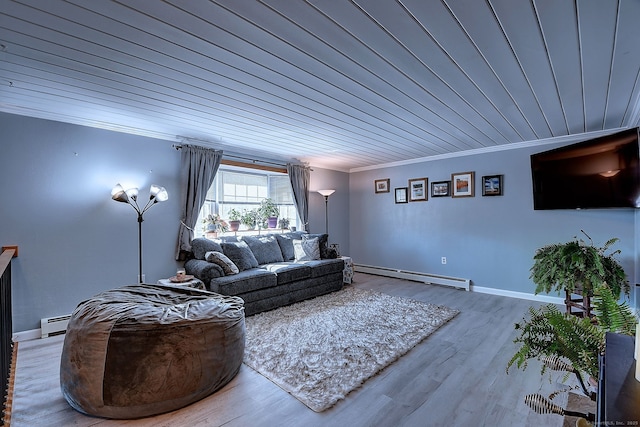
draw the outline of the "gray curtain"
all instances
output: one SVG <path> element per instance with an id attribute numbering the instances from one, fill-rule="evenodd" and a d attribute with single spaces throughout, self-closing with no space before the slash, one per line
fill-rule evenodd
<path id="1" fill-rule="evenodd" d="M 307 229 L 309 218 L 309 193 L 310 171 L 310 167 L 303 165 L 287 164 L 287 170 L 290 180 L 293 192 L 294 199 L 302 224 L 303 230 Z"/>
<path id="2" fill-rule="evenodd" d="M 213 182 L 222 159 L 222 151 L 215 150 L 197 146 L 183 144 L 181 150 L 181 217 L 176 254 L 176 260 L 183 260 L 186 252 L 191 250 L 190 242 L 194 238 L 194 234 L 197 218 L 206 198 L 206 194 Z"/>

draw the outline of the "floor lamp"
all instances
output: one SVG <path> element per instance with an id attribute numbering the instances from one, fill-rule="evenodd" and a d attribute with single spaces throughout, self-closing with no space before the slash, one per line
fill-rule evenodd
<path id="1" fill-rule="evenodd" d="M 329 196 L 335 192 L 336 190 L 332 189 L 329 189 L 325 190 L 318 190 L 317 192 L 324 196 L 325 202 L 325 233 L 328 234 L 328 200 Z"/>
<path id="2" fill-rule="evenodd" d="M 149 200 L 143 208 L 141 209 L 137 202 L 138 188 L 133 188 L 125 190 L 123 188 L 119 183 L 111 190 L 112 199 L 116 201 L 126 203 L 133 207 L 137 213 L 138 229 L 139 263 L 139 274 L 138 279 L 139 283 L 143 283 L 142 252 L 142 229 L 143 215 L 150 207 L 159 202 L 163 202 L 168 200 L 168 194 L 165 188 L 154 184 L 150 188 Z"/>

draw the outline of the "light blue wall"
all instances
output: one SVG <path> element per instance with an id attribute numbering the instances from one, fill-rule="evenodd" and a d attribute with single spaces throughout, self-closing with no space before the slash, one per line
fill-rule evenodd
<path id="1" fill-rule="evenodd" d="M 71 313 L 79 302 L 104 290 L 136 282 L 138 271 L 137 224 L 135 211 L 128 205 L 111 201 L 110 190 L 118 181 L 124 185 L 139 186 L 141 199 L 147 199 L 149 184 L 156 183 L 163 186 L 169 191 L 169 200 L 153 207 L 145 214 L 143 226 L 143 256 L 146 281 L 151 283 L 174 274 L 179 264 L 174 259 L 179 219 L 179 152 L 172 148 L 170 142 L 92 128 L 0 113 L 0 246 L 19 244 L 19 257 L 12 262 L 14 331 L 24 331 L 39 328 L 41 318 Z M 335 186 L 337 191 L 330 201 L 331 228 L 340 234 L 339 242 L 347 246 L 348 215 L 340 216 L 339 212 L 348 212 L 348 174 L 319 170 L 312 172 L 311 182 L 323 188 L 327 185 Z M 317 193 L 310 196 L 311 212 L 310 230 L 320 232 L 324 229 L 324 199 Z"/>
<path id="2" fill-rule="evenodd" d="M 40 318 L 70 313 L 80 301 L 104 290 L 136 282 L 137 275 L 137 224 L 134 209 L 110 200 L 110 190 L 115 183 L 139 185 L 144 199 L 152 182 L 167 187 L 171 199 L 148 210 L 143 225 L 145 274 L 148 282 L 173 275 L 178 265 L 173 257 L 179 219 L 178 196 L 179 153 L 172 148 L 170 142 L 79 126 L 0 113 L 1 144 L 0 169 L 0 245 L 19 244 L 20 256 L 12 262 L 13 281 L 14 331 L 37 329 Z M 330 242 L 339 244 L 343 254 L 350 255 L 358 263 L 468 278 L 477 286 L 531 293 L 534 288 L 528 277 L 535 249 L 548 243 L 566 241 L 585 229 L 599 245 L 612 236 L 620 237 L 621 260 L 633 284 L 638 281 L 636 263 L 636 230 L 640 223 L 640 212 L 631 210 L 533 211 L 532 204 L 529 154 L 553 147 L 548 145 L 542 149 L 527 148 L 427 162 L 349 174 L 317 168 L 311 172 L 310 215 L 310 232 L 323 232 L 325 224 L 324 198 L 314 191 L 319 189 L 336 188 L 328 204 Z M 393 192 L 374 195 L 373 180 L 390 177 L 392 188 L 406 186 L 409 178 L 429 177 L 430 182 L 450 179 L 451 172 L 476 171 L 476 198 L 431 198 L 427 201 L 395 205 Z M 505 195 L 500 197 L 482 197 L 479 183 L 481 175 L 504 174 Z M 442 256 L 448 257 L 447 265 L 439 264 Z"/>
<path id="3" fill-rule="evenodd" d="M 0 113 L 2 147 L 0 161 L 0 192 L 2 199 L 0 210 L 0 244 L 19 244 L 19 257 L 12 261 L 14 332 L 38 328 L 40 318 L 70 313 L 80 301 L 107 289 L 136 282 L 138 272 L 137 217 L 131 206 L 110 200 L 110 190 L 118 181 L 124 185 L 139 186 L 141 199 L 148 199 L 148 187 L 154 182 L 168 189 L 169 200 L 153 207 L 145 215 L 143 226 L 144 270 L 148 282 L 174 274 L 177 265 L 173 258 L 178 224 L 178 177 L 179 155 L 168 142 L 91 128 Z"/>
<path id="4" fill-rule="evenodd" d="M 349 237 L 349 173 L 339 172 L 314 167 L 311 174 L 309 201 L 310 207 L 309 211 L 310 227 L 310 232 L 315 233 L 325 233 L 325 201 L 323 196 L 317 192 L 317 190 L 328 189 L 334 189 L 337 191 L 330 196 L 326 208 L 328 214 L 329 224 L 329 243 L 338 243 L 341 254 L 347 255 L 350 254 Z"/>
<path id="5" fill-rule="evenodd" d="M 552 148 L 548 145 L 541 148 L 525 148 L 445 159 L 395 167 L 351 173 L 350 202 L 351 254 L 356 263 L 444 275 L 471 279 L 475 286 L 528 293 L 533 293 L 535 287 L 529 279 L 532 258 L 536 249 L 547 244 L 566 241 L 586 231 L 599 246 L 613 236 L 622 239 L 614 248 L 623 250 L 619 258 L 633 284 L 636 276 L 635 271 L 636 212 L 632 209 L 537 211 L 533 211 L 530 154 Z M 429 181 L 449 180 L 452 173 L 475 171 L 475 198 L 431 198 L 427 202 L 394 203 L 394 187 L 407 187 L 407 179 L 428 177 Z M 480 182 L 482 175 L 504 174 L 504 196 L 482 197 Z M 374 194 L 374 179 L 391 178 L 391 193 Z M 441 256 L 447 257 L 447 265 L 441 265 Z"/>

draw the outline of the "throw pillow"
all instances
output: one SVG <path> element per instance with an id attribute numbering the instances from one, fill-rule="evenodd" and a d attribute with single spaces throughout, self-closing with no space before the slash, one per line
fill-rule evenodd
<path id="1" fill-rule="evenodd" d="M 295 255 L 293 245 L 293 240 L 301 240 L 303 234 L 307 234 L 304 232 L 288 232 L 290 233 L 278 234 L 275 235 L 278 243 L 281 249 L 282 254 L 284 261 L 289 261 L 294 259 Z"/>
<path id="2" fill-rule="evenodd" d="M 259 265 L 281 262 L 284 261 L 280 247 L 275 236 L 245 236 L 241 239 L 246 242 L 254 255 Z"/>
<path id="3" fill-rule="evenodd" d="M 220 240 L 216 241 L 204 238 L 196 238 L 191 241 L 191 249 L 193 253 L 195 259 L 204 260 L 207 252 L 214 251 L 222 252 L 222 249 L 220 245 Z"/>
<path id="4" fill-rule="evenodd" d="M 316 260 L 320 259 L 320 253 L 318 239 L 316 238 L 308 238 L 301 240 L 294 240 L 293 243 L 295 255 L 295 261 L 303 261 Z"/>
<path id="5" fill-rule="evenodd" d="M 216 251 L 210 251 L 212 252 L 207 252 L 205 258 L 207 262 L 213 263 L 221 267 L 226 275 L 233 275 L 239 273 L 239 269 L 227 256 L 220 252 Z"/>
<path id="6" fill-rule="evenodd" d="M 239 271 L 242 271 L 258 267 L 258 262 L 246 242 L 242 241 L 236 242 L 225 242 L 221 243 L 222 248 L 225 255 L 238 267 Z"/>
<path id="7" fill-rule="evenodd" d="M 318 238 L 318 242 L 320 251 L 320 257 L 321 259 L 325 259 L 329 257 L 328 254 L 328 234 L 324 233 L 322 234 L 309 234 L 303 235 L 302 239 L 309 238 Z"/>

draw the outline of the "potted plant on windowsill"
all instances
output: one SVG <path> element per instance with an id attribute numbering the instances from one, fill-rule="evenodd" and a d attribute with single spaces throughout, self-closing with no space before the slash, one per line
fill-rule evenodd
<path id="1" fill-rule="evenodd" d="M 265 225 L 269 228 L 276 228 L 278 221 L 278 217 L 280 213 L 278 208 L 275 202 L 270 198 L 266 198 L 261 201 L 260 207 L 258 209 L 259 217 L 261 221 L 263 228 L 266 228 Z"/>
<path id="2" fill-rule="evenodd" d="M 226 221 L 221 218 L 218 214 L 210 214 L 203 219 L 204 226 L 204 230 L 208 238 L 209 237 L 217 237 L 217 233 L 222 232 L 228 231 L 228 225 Z"/>
<path id="3" fill-rule="evenodd" d="M 278 227 L 282 229 L 282 230 L 287 229 L 288 229 L 290 224 L 290 220 L 287 218 L 281 218 L 278 222 Z"/>
<path id="4" fill-rule="evenodd" d="M 250 210 L 244 209 L 241 215 L 240 219 L 242 224 L 246 226 L 248 230 L 252 230 L 256 227 L 258 220 L 258 213 L 256 209 L 252 209 Z"/>
<path id="5" fill-rule="evenodd" d="M 577 238 L 565 243 L 548 245 L 537 250 L 535 255 L 530 277 L 536 285 L 535 293 L 557 291 L 565 290 L 567 312 L 572 313 L 572 308 L 577 308 L 583 317 L 593 317 L 589 300 L 593 294 L 594 287 L 606 282 L 614 296 L 618 299 L 622 291 L 627 296 L 629 292 L 629 285 L 623 268 L 614 256 L 620 253 L 620 249 L 609 253 L 609 248 L 620 239 L 614 238 L 610 239 L 601 247 L 596 247 L 591 238 L 582 230 L 580 231 L 589 239 L 589 243 Z M 582 302 L 572 298 L 574 294 L 582 296 Z"/>
<path id="6" fill-rule="evenodd" d="M 230 230 L 234 232 L 238 230 L 241 224 L 241 221 L 242 213 L 234 208 L 233 208 L 228 212 L 229 220 L 229 224 Z"/>

